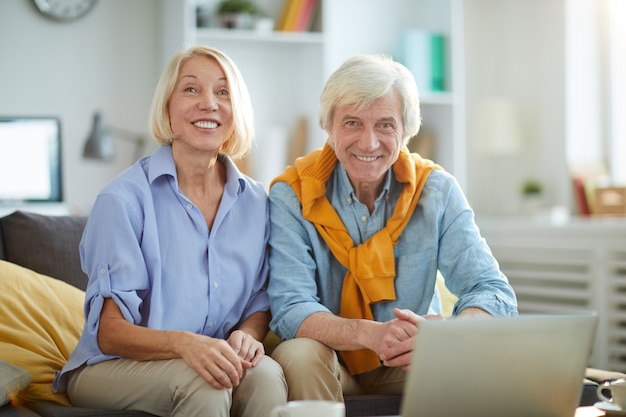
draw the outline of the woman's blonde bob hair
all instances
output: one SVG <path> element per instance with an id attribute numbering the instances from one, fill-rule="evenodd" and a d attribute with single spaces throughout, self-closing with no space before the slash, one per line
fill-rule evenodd
<path id="1" fill-rule="evenodd" d="M 170 145 L 176 136 L 171 128 L 169 112 L 169 100 L 177 82 L 182 66 L 186 60 L 193 57 L 204 56 L 214 59 L 223 70 L 227 79 L 232 107 L 234 126 L 233 134 L 222 146 L 220 153 L 228 156 L 235 160 L 244 157 L 251 149 L 254 139 L 254 115 L 251 101 L 247 87 L 237 66 L 226 54 L 214 48 L 200 45 L 185 48 L 180 50 L 173 55 L 161 76 L 156 88 L 151 107 L 150 118 L 150 128 L 153 136 L 158 143 L 165 146 Z"/>
<path id="2" fill-rule="evenodd" d="M 334 113 L 337 107 L 348 105 L 356 105 L 360 110 L 377 99 L 384 96 L 393 90 L 400 98 L 402 109 L 403 137 L 405 146 L 410 138 L 418 133 L 421 123 L 419 96 L 415 80 L 411 72 L 403 65 L 394 61 L 390 56 L 382 54 L 375 55 L 358 55 L 348 58 L 329 78 L 321 94 L 320 101 L 319 123 L 323 130 L 329 131 L 332 127 Z"/>

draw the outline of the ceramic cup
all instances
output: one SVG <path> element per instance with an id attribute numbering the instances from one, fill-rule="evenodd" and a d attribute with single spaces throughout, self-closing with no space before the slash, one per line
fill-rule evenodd
<path id="1" fill-rule="evenodd" d="M 343 403 L 330 401 L 316 401 L 310 400 L 308 401 L 291 401 L 282 406 L 279 406 L 273 409 L 270 417 L 345 417 L 345 407 Z"/>
<path id="2" fill-rule="evenodd" d="M 626 379 L 619 379 L 614 381 L 604 383 L 597 388 L 597 394 L 599 398 L 603 401 L 611 403 L 619 407 L 623 410 L 626 410 Z M 608 396 L 605 394 L 611 394 Z"/>

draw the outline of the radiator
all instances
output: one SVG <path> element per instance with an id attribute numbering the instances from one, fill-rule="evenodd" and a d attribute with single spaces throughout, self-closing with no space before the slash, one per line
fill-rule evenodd
<path id="1" fill-rule="evenodd" d="M 626 372 L 626 218 L 607 218 L 603 219 L 576 219 L 564 224 L 552 224 L 548 220 L 500 219 L 477 220 L 483 235 L 516 293 L 521 314 L 542 314 L 576 312 L 592 310 L 598 312 L 599 322 L 589 366 L 597 368 Z"/>

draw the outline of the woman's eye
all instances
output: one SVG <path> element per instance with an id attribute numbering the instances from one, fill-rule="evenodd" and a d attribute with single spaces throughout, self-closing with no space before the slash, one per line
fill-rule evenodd
<path id="1" fill-rule="evenodd" d="M 186 92 L 188 92 L 192 93 L 196 92 L 196 89 L 193 87 L 187 87 L 183 90 Z"/>
<path id="2" fill-rule="evenodd" d="M 218 91 L 218 94 L 221 95 L 228 96 L 229 94 L 228 90 L 226 89 L 222 89 Z"/>

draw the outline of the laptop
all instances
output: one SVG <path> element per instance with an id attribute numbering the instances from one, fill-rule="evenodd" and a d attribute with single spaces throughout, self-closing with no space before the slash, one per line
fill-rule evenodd
<path id="1" fill-rule="evenodd" d="M 594 312 L 557 315 L 522 315 L 512 318 L 475 318 L 428 321 L 420 325 L 410 369 L 408 373 L 401 408 L 401 417 L 573 417 L 580 400 L 585 370 L 588 364 L 597 325 L 597 316 Z"/>

